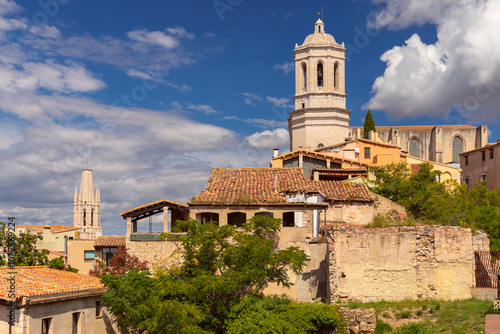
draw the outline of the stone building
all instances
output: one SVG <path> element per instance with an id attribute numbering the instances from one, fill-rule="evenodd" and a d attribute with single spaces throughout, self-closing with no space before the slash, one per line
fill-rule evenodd
<path id="1" fill-rule="evenodd" d="M 100 194 L 99 189 L 94 189 L 92 170 L 88 169 L 84 169 L 82 172 L 82 178 L 79 192 L 75 187 L 74 200 L 74 226 L 80 228 L 80 238 L 85 239 L 97 239 L 97 237 L 102 235 L 102 231 L 100 219 Z"/>
<path id="2" fill-rule="evenodd" d="M 488 181 L 487 185 L 490 190 L 494 188 L 500 189 L 500 139 L 496 143 L 492 143 L 480 148 L 468 151 L 460 154 L 460 165 L 462 169 L 462 182 L 468 185 L 470 189 L 474 187 L 476 183 L 483 181 Z"/>
<path id="3" fill-rule="evenodd" d="M 363 134 L 363 127 L 350 127 L 350 110 L 346 109 L 345 72 L 345 45 L 337 43 L 332 35 L 326 33 L 324 24 L 320 19 L 316 22 L 314 33 L 307 36 L 303 44 L 294 48 L 295 73 L 295 110 L 290 112 L 288 122 L 290 141 L 290 152 L 301 148 L 311 150 L 340 143 L 352 139 L 361 138 Z M 377 127 L 377 134 L 379 139 L 388 144 L 396 145 L 411 156 L 445 164 L 452 163 L 458 166 L 460 153 L 470 150 L 480 148 L 487 144 L 487 125 L 477 127 L 466 125 L 433 125 L 431 126 L 383 126 Z"/>
<path id="4" fill-rule="evenodd" d="M 2 305 L 0 315 L 0 333 L 32 334 L 79 333 L 89 333 L 100 334 L 119 333 L 110 316 L 100 302 L 100 297 L 106 290 L 98 278 L 44 267 L 17 267 L 13 269 L 4 266 L 0 271 L 0 305 Z M 12 284 L 15 288 L 15 296 L 12 296 L 10 291 Z M 9 311 L 13 306 L 13 313 Z M 10 325 L 9 320 L 13 321 Z"/>

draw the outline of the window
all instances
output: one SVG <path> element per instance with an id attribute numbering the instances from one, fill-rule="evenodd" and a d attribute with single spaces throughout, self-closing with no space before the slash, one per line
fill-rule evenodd
<path id="1" fill-rule="evenodd" d="M 463 140 L 458 136 L 457 136 L 453 139 L 452 146 L 452 156 L 453 162 L 457 163 L 458 162 L 460 161 L 460 156 L 459 156 L 463 151 Z"/>
<path id="2" fill-rule="evenodd" d="M 86 226 L 86 211 L 84 208 L 83 213 L 83 226 Z"/>
<path id="3" fill-rule="evenodd" d="M 41 333 L 44 334 L 48 334 L 50 333 L 50 329 L 51 323 L 52 318 L 46 318 L 42 319 L 42 324 Z"/>
<path id="4" fill-rule="evenodd" d="M 464 159 L 465 166 L 468 166 L 468 156 L 465 156 Z"/>
<path id="5" fill-rule="evenodd" d="M 493 159 L 494 158 L 494 154 L 493 149 L 490 149 L 490 159 Z"/>
<path id="6" fill-rule="evenodd" d="M 305 103 L 302 103 L 302 107 L 304 110 L 305 106 Z"/>
<path id="7" fill-rule="evenodd" d="M 317 85 L 318 87 L 322 87 L 323 85 L 323 65 L 322 63 L 318 63 L 317 68 Z"/>
<path id="8" fill-rule="evenodd" d="M 482 156 L 482 161 L 485 161 L 487 159 L 485 158 L 486 154 L 485 155 L 486 151 L 483 151 L 481 152 Z"/>
<path id="9" fill-rule="evenodd" d="M 481 174 L 481 181 L 486 181 L 487 179 L 486 174 Z"/>
<path id="10" fill-rule="evenodd" d="M 469 178 L 465 178 L 464 181 L 466 185 L 469 185 Z"/>
<path id="11" fill-rule="evenodd" d="M 78 325 L 80 316 L 80 312 L 75 312 L 77 313 L 73 313 L 72 334 L 78 334 Z"/>
<path id="12" fill-rule="evenodd" d="M 414 138 L 412 138 L 409 143 L 409 155 L 415 157 L 420 158 L 421 147 L 420 146 L 420 142 L 418 139 Z"/>
<path id="13" fill-rule="evenodd" d="M 302 64 L 303 83 L 303 89 L 306 90 L 307 88 L 307 69 L 306 64 Z"/>
<path id="14" fill-rule="evenodd" d="M 319 143 L 317 147 L 319 148 L 323 148 L 324 146 L 324 144 L 323 143 Z"/>
<path id="15" fill-rule="evenodd" d="M 114 247 L 112 248 L 103 248 L 102 251 L 102 260 L 107 264 L 109 260 L 113 257 L 117 249 L 118 248 Z"/>
<path id="16" fill-rule="evenodd" d="M 364 158 L 366 159 L 370 159 L 371 157 L 370 150 L 369 146 L 368 148 L 364 148 Z"/>
<path id="17" fill-rule="evenodd" d="M 95 258 L 95 251 L 93 250 L 85 250 L 84 253 L 84 260 L 94 260 Z"/>
<path id="18" fill-rule="evenodd" d="M 101 317 L 102 315 L 102 306 L 100 301 L 96 301 L 96 309 L 95 307 L 96 313 L 96 317 Z"/>
<path id="19" fill-rule="evenodd" d="M 334 65 L 334 88 L 338 88 L 338 82 L 339 72 L 338 74 L 339 70 L 339 65 L 340 64 L 336 63 Z"/>

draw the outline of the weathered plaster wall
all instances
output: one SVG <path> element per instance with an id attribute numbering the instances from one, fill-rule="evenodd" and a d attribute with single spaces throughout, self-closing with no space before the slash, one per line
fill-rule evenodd
<path id="1" fill-rule="evenodd" d="M 128 238 L 126 242 L 126 246 L 130 254 L 138 257 L 142 261 L 148 261 L 148 265 L 149 269 L 154 270 L 157 268 L 170 268 L 172 265 L 179 264 L 182 259 L 181 254 L 177 251 L 178 241 L 132 241 Z"/>
<path id="2" fill-rule="evenodd" d="M 416 226 L 412 227 L 394 227 L 381 229 L 342 227 L 329 231 L 328 236 L 330 244 L 329 254 L 330 286 L 333 301 L 339 298 L 348 298 L 364 301 L 414 299 L 419 297 L 428 298 L 460 299 L 471 298 L 471 289 L 474 285 L 474 254 L 471 230 L 457 227 L 429 226 Z"/>
<path id="3" fill-rule="evenodd" d="M 77 269 L 78 269 L 80 274 L 88 274 L 88 273 L 92 267 L 94 260 L 85 260 L 84 251 L 95 251 L 94 244 L 96 240 L 87 240 L 75 239 L 68 241 L 68 249 L 67 260 L 68 264 Z"/>

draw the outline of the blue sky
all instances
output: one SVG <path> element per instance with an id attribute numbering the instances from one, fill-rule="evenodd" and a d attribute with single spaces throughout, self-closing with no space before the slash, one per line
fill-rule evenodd
<path id="1" fill-rule="evenodd" d="M 288 150 L 287 116 L 292 109 L 294 89 L 293 48 L 313 32 L 317 13 L 323 6 L 325 30 L 347 46 L 346 82 L 347 106 L 352 111 L 351 126 L 361 126 L 367 109 L 371 108 L 377 125 L 488 124 L 491 142 L 499 138 L 498 113 L 500 102 L 500 0 L 377 0 L 305 1 L 215 0 L 206 1 L 54 0 L 22 2 L 0 0 L 0 182 L 0 217 L 16 216 L 18 224 L 72 224 L 73 194 L 80 181 L 82 168 L 93 168 L 95 185 L 101 189 L 103 234 L 125 234 L 125 223 L 118 213 L 163 198 L 185 202 L 205 188 L 211 167 L 268 166 L 273 147 Z"/>

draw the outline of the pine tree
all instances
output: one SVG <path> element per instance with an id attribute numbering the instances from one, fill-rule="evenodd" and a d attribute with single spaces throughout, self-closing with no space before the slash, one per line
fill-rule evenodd
<path id="1" fill-rule="evenodd" d="M 372 131 L 377 132 L 374 120 L 370 110 L 368 110 L 366 115 L 365 118 L 364 125 L 363 138 L 368 139 L 369 137 L 369 132 Z"/>

